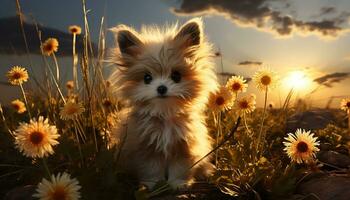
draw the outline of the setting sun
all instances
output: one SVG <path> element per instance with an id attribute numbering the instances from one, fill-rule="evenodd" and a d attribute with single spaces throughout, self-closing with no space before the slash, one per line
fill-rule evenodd
<path id="1" fill-rule="evenodd" d="M 309 76 L 303 71 L 293 71 L 288 74 L 284 81 L 284 85 L 289 88 L 298 89 L 296 90 L 306 89 L 310 86 L 311 80 Z"/>

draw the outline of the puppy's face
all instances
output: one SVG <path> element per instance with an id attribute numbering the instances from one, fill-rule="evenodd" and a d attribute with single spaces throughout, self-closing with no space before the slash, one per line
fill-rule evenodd
<path id="1" fill-rule="evenodd" d="M 177 58 L 177 63 L 170 63 L 163 66 L 159 61 L 148 56 L 142 60 L 144 62 L 136 63 L 134 67 L 129 69 L 126 73 L 127 81 L 124 83 L 129 85 L 130 87 L 124 88 L 130 90 L 126 92 L 130 95 L 129 97 L 135 102 L 151 103 L 158 104 L 168 104 L 180 102 L 184 103 L 188 101 L 189 103 L 197 94 L 197 89 L 200 85 L 200 83 L 196 78 L 196 74 L 194 69 L 191 69 L 191 63 L 187 63 L 184 58 Z"/>
<path id="2" fill-rule="evenodd" d="M 168 114 L 185 109 L 186 107 L 193 106 L 206 85 L 207 77 L 206 70 L 197 65 L 200 59 L 197 54 L 201 47 L 202 39 L 202 31 L 201 24 L 196 21 L 185 24 L 176 34 L 160 35 L 146 38 L 129 28 L 124 26 L 118 29 L 117 36 L 117 40 L 120 53 L 120 59 L 122 63 L 121 72 L 117 78 L 120 79 L 119 84 L 124 97 L 128 99 L 133 103 L 144 107 L 144 111 L 152 113 L 156 115 Z"/>

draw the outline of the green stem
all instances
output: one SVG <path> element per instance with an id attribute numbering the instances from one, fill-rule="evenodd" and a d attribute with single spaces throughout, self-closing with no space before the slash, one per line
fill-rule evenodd
<path id="1" fill-rule="evenodd" d="M 167 191 L 171 190 L 171 186 L 167 183 L 154 190 L 148 195 L 148 198 L 153 197 L 154 197 L 163 193 Z"/>
<path id="2" fill-rule="evenodd" d="M 6 121 L 6 118 L 5 118 L 1 103 L 0 104 L 0 115 L 2 119 L 3 123 L 5 127 L 13 138 L 15 138 L 15 135 L 14 134 L 9 127 Z"/>
<path id="3" fill-rule="evenodd" d="M 75 88 L 77 92 L 79 89 L 78 83 L 77 70 L 77 61 L 76 46 L 76 35 L 77 34 L 73 33 L 73 47 L 72 45 L 73 53 L 73 81 L 75 85 Z"/>
<path id="4" fill-rule="evenodd" d="M 31 115 L 30 109 L 26 96 L 24 89 L 21 83 L 20 82 L 20 86 L 21 90 L 25 103 L 27 107 L 28 114 L 30 119 L 32 118 Z"/>
<path id="5" fill-rule="evenodd" d="M 44 156 L 42 159 L 44 168 L 48 176 L 49 179 L 51 177 L 51 173 L 47 164 L 46 159 Z"/>
<path id="6" fill-rule="evenodd" d="M 246 119 L 246 115 L 247 114 L 243 113 L 244 124 L 249 134 L 250 133 L 251 133 L 250 129 L 248 127 Z"/>
<path id="7" fill-rule="evenodd" d="M 286 111 L 288 109 L 289 103 L 294 91 L 294 87 L 293 89 L 292 87 L 288 94 L 283 105 L 282 110 L 282 111 Z"/>
<path id="8" fill-rule="evenodd" d="M 218 114 L 217 116 L 216 114 L 217 120 L 216 119 L 217 124 L 216 124 L 217 126 L 217 133 L 216 140 L 216 144 L 217 146 L 219 142 L 219 138 L 221 134 L 221 110 Z M 215 164 L 217 168 L 218 162 L 218 148 L 215 153 Z"/>
<path id="9" fill-rule="evenodd" d="M 257 144 L 256 149 L 257 147 L 256 152 L 260 152 L 259 151 L 259 149 L 261 141 L 262 139 L 263 141 L 264 137 L 262 137 L 263 128 L 266 114 L 267 101 L 268 93 L 268 88 L 267 86 L 265 92 L 264 105 L 263 114 L 261 124 L 259 133 L 258 138 Z M 260 153 L 256 153 L 258 154 Z"/>
<path id="10" fill-rule="evenodd" d="M 53 59 L 55 64 L 56 70 L 56 79 L 59 84 L 60 75 L 60 72 L 59 67 L 56 56 L 55 57 L 55 53 L 52 53 Z"/>
<path id="11" fill-rule="evenodd" d="M 47 67 L 49 70 L 50 75 L 51 75 L 55 85 L 64 103 L 65 105 L 66 103 L 66 101 L 61 91 L 57 81 L 56 80 L 54 76 L 50 66 L 48 64 Z"/>
<path id="12" fill-rule="evenodd" d="M 77 129 L 77 126 L 76 125 L 74 126 L 75 134 L 77 141 L 78 146 L 79 154 L 81 161 L 81 166 L 85 165 L 84 164 L 83 155 L 80 142 Z"/>
<path id="13" fill-rule="evenodd" d="M 223 58 L 221 53 L 220 58 L 221 70 L 222 74 L 221 79 L 223 85 L 225 81 L 224 79 L 224 76 L 223 75 L 224 71 Z"/>

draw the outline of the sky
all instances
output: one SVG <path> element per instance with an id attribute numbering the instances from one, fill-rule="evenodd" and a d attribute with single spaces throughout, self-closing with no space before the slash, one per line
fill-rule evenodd
<path id="1" fill-rule="evenodd" d="M 268 67 L 277 71 L 283 79 L 294 71 L 303 71 L 309 79 L 299 90 L 297 96 L 311 98 L 309 93 L 323 83 L 321 88 L 312 94 L 312 101 L 315 106 L 324 107 L 331 96 L 343 97 L 350 96 L 349 87 L 350 81 L 347 77 L 350 72 L 350 0 L 207 0 L 86 0 L 87 4 L 89 24 L 94 41 L 97 41 L 101 18 L 104 17 L 109 28 L 122 23 L 139 29 L 143 25 L 155 24 L 160 25 L 177 22 L 182 23 L 193 17 L 198 16 L 202 17 L 205 25 L 205 33 L 209 41 L 213 43 L 217 51 L 221 51 L 223 67 L 220 58 L 217 58 L 217 70 L 251 77 L 259 68 Z M 81 0 L 20 0 L 22 10 L 27 21 L 34 19 L 43 27 L 54 29 L 63 32 L 67 32 L 67 27 L 73 24 L 83 25 L 82 5 Z M 27 56 L 10 53 L 0 54 L 0 73 L 4 74 L 13 65 L 28 65 Z M 0 20 L 15 16 L 16 12 L 15 0 L 1 0 L 0 15 Z M 281 86 L 272 93 L 269 99 L 276 104 L 280 104 L 289 90 L 290 85 L 281 80 Z M 1 84 L 0 89 L 9 94 L 0 96 L 0 101 L 7 102 L 18 94 L 13 93 L 13 88 Z M 3 36 L 1 32 L 0 48 L 9 46 L 6 42 L 15 39 L 8 34 Z M 259 106 L 262 104 L 262 95 L 251 85 L 248 91 L 257 94 Z M 66 57 L 60 57 L 58 61 L 64 65 L 70 63 L 70 59 Z M 107 48 L 114 46 L 111 33 L 108 36 Z M 40 62 L 40 56 L 32 55 L 34 62 Z M 333 106 L 337 106 L 341 99 L 334 98 Z M 0 81 L 6 81 L 6 76 L 0 76 Z M 40 74 L 37 66 L 33 73 Z M 317 78 L 318 82 L 312 81 Z M 3 40 L 6 44 L 1 44 Z"/>

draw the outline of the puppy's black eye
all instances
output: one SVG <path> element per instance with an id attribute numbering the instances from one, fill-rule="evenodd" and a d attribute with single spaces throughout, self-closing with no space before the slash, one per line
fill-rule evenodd
<path id="1" fill-rule="evenodd" d="M 173 71 L 171 75 L 171 78 L 175 83 L 179 83 L 181 80 L 181 76 L 180 72 L 177 71 Z"/>
<path id="2" fill-rule="evenodd" d="M 144 83 L 146 84 L 150 84 L 153 78 L 152 77 L 150 74 L 146 73 L 144 76 Z"/>

